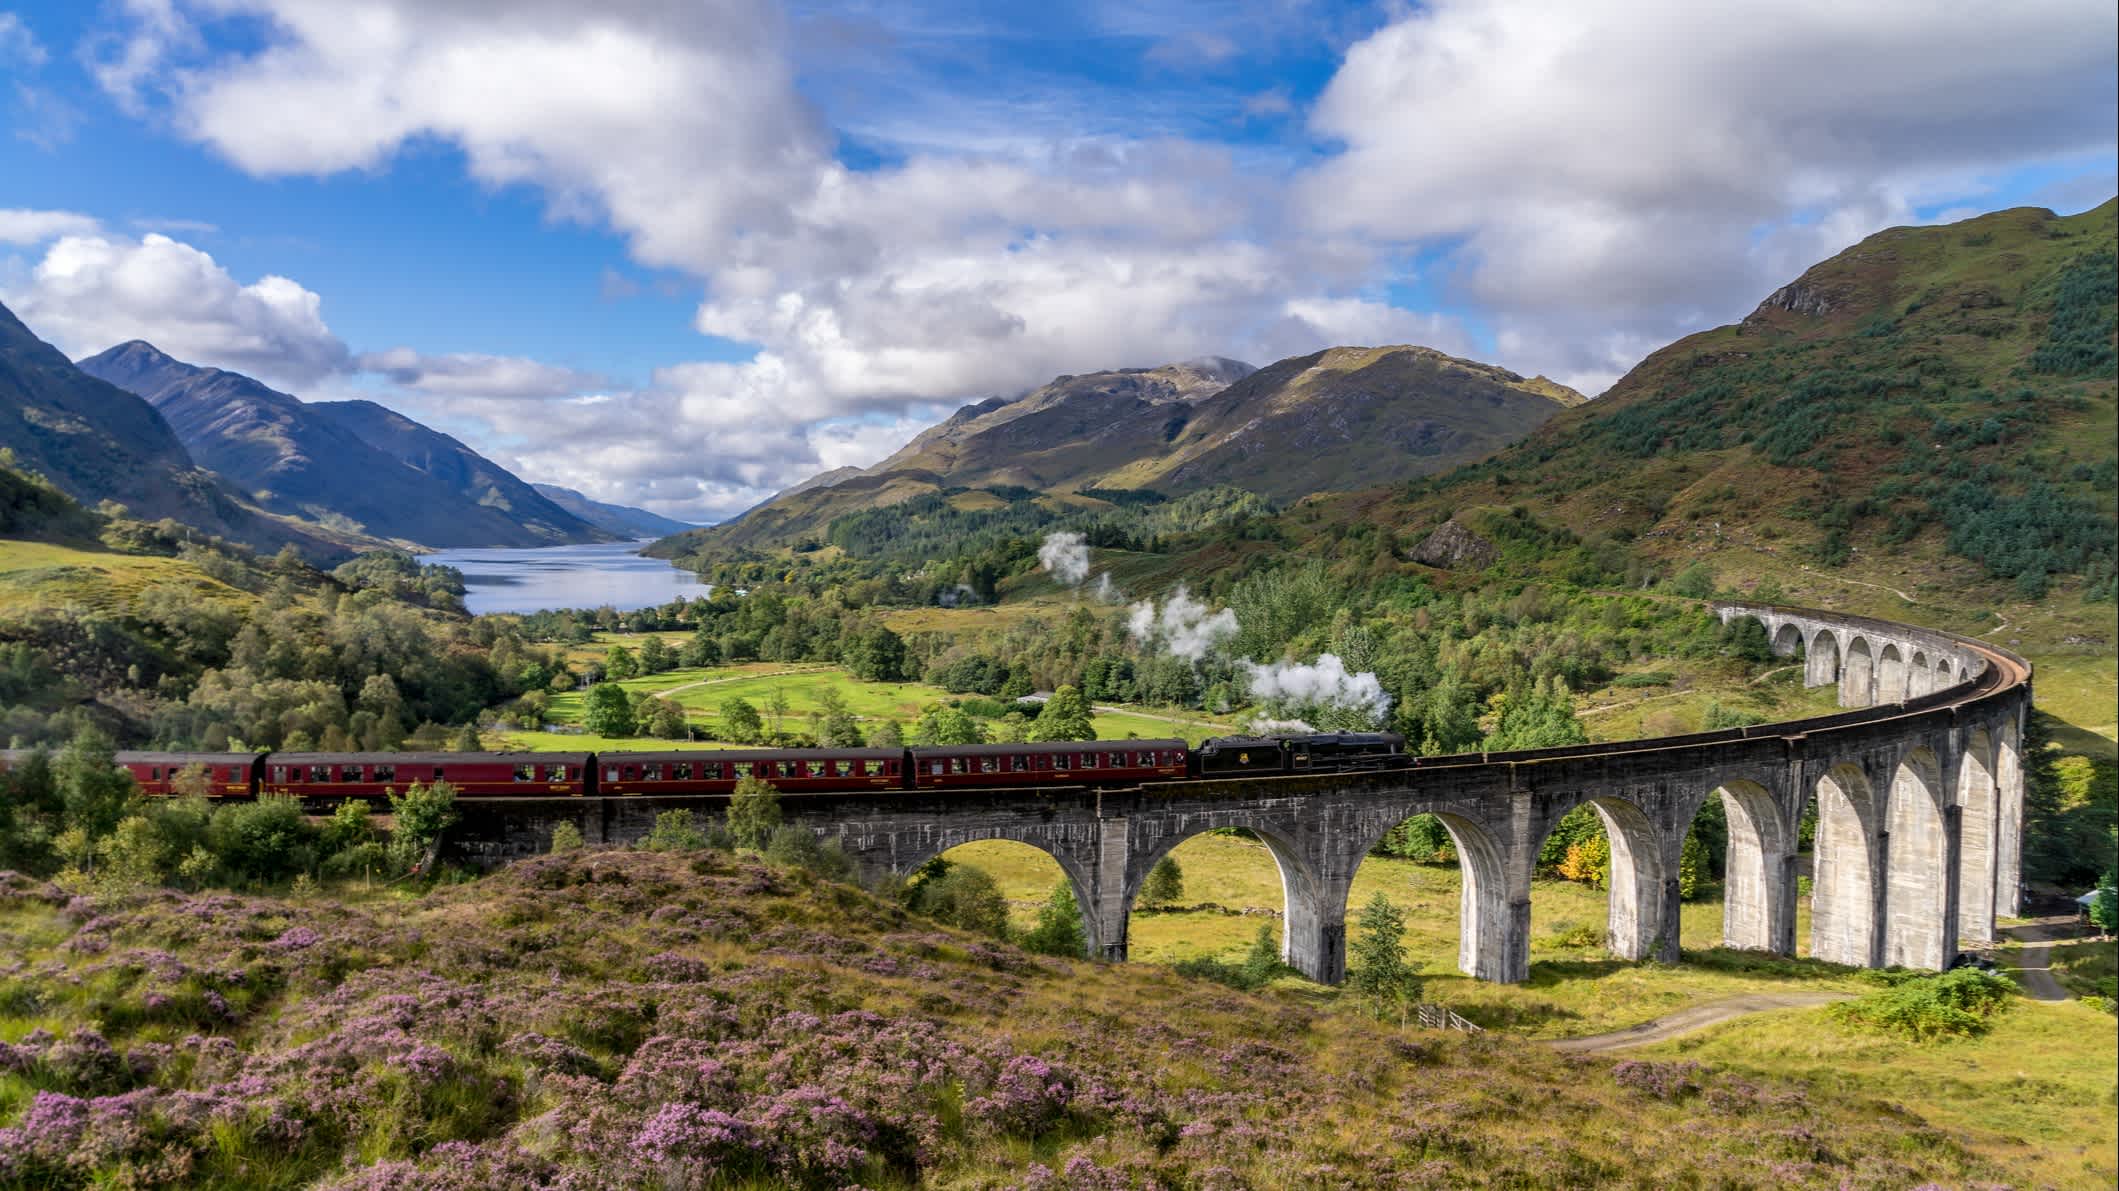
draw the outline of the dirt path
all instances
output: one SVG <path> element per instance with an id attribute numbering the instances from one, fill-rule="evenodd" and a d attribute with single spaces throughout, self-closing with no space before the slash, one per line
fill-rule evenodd
<path id="1" fill-rule="evenodd" d="M 2026 994 L 2036 1000 L 2048 1002 L 2066 1001 L 2070 996 L 2052 974 L 2050 968 L 2050 947 L 2045 944 L 2052 939 L 2072 937 L 2074 920 L 2064 915 L 2033 920 L 2023 925 L 2005 928 L 2005 933 L 2023 943 L 2019 958 L 2019 965 L 2014 971 L 2024 986 Z"/>
<path id="2" fill-rule="evenodd" d="M 1110 714 L 1120 714 L 1175 724 L 1203 727 L 1220 731 L 1228 731 L 1227 725 L 1217 723 L 1158 714 L 1112 705 L 1092 705 L 1092 711 Z"/>
<path id="3" fill-rule="evenodd" d="M 1831 580 L 1876 589 L 1889 591 L 1909 604 L 1918 604 L 1917 600 L 1909 594 L 1888 585 L 1856 580 L 1840 576 L 1830 576 Z"/>
<path id="4" fill-rule="evenodd" d="M 1564 1052 L 1594 1054 L 1612 1052 L 1664 1041 L 1742 1016 L 1779 1009 L 1815 1007 L 1852 998 L 1854 994 L 1834 991 L 1792 991 L 1783 993 L 1748 994 L 1692 1006 L 1624 1030 L 1597 1035 L 1552 1041 L 1551 1046 Z"/>
<path id="5" fill-rule="evenodd" d="M 823 672 L 829 667 L 816 667 L 812 668 L 755 674 L 747 674 L 700 680 L 653 692 L 656 697 L 663 697 L 679 692 L 704 686 Z"/>

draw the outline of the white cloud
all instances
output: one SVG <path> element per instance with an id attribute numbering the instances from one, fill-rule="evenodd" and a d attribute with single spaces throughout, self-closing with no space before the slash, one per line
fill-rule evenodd
<path id="1" fill-rule="evenodd" d="M 48 53 L 28 25 L 16 13 L 0 11 L 0 62 L 12 62 L 31 69 L 41 67 L 48 59 Z"/>
<path id="2" fill-rule="evenodd" d="M 515 400 L 540 400 L 575 396 L 607 385 L 607 381 L 592 374 L 524 358 L 468 353 L 424 354 L 402 347 L 380 352 L 363 353 L 354 361 L 356 369 L 385 375 L 392 383 L 438 396 L 471 396 Z"/>
<path id="3" fill-rule="evenodd" d="M 93 234 L 71 234 L 54 241 L 34 268 L 4 295 L 6 302 L 36 333 L 76 358 L 133 339 L 145 339 L 179 359 L 237 370 L 295 392 L 345 368 L 348 352 L 322 320 L 320 296 L 287 278 L 269 275 L 243 285 L 204 251 L 155 233 L 137 240 Z"/>
<path id="4" fill-rule="evenodd" d="M 95 218 L 74 212 L 15 208 L 0 208 L 0 243 L 27 246 L 40 244 L 65 236 L 95 235 L 101 225 Z"/>
<path id="5" fill-rule="evenodd" d="M 1465 296 L 1493 313 L 1504 342 L 1535 355 L 1522 363 L 1591 384 L 1617 370 L 1611 335 L 1663 342 L 1682 331 L 1731 317 L 1814 261 L 1946 194 L 1979 194 L 1981 176 L 2042 159 L 2109 150 L 2113 143 L 2113 7 L 2083 0 L 2034 0 L 2003 6 L 1904 0 L 1799 0 L 1719 6 L 1672 0 L 1585 0 L 1559 8 L 1534 0 L 1435 0 L 1355 45 L 1312 113 L 1313 130 L 1346 146 L 1302 183 L 1299 201 L 1314 227 L 1405 243 L 1459 242 Z"/>

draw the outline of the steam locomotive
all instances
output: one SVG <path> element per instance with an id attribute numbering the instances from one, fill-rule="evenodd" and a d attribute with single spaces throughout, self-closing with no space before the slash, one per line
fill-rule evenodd
<path id="1" fill-rule="evenodd" d="M 1196 749 L 1177 739 L 870 748 L 693 751 L 465 753 L 189 753 L 119 752 L 114 759 L 148 796 L 173 796 L 192 789 L 212 798 L 253 798 L 262 793 L 293 795 L 308 803 L 382 798 L 413 783 L 449 782 L 460 798 L 645 795 L 727 795 L 743 777 L 761 778 L 788 794 L 1070 785 L 1114 786 L 1204 777 L 1390 768 L 1413 762 L 1396 733 L 1321 733 L 1208 739 Z M 30 755 L 24 750 L 0 752 L 0 769 L 19 765 Z"/>

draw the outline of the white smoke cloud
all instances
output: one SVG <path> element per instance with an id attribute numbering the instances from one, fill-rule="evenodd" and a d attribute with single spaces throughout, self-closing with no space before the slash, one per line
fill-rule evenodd
<path id="1" fill-rule="evenodd" d="M 1111 580 L 1108 572 L 1098 575 L 1092 590 L 1093 597 L 1100 603 L 1111 604 L 1123 601 L 1126 596 Z"/>
<path id="2" fill-rule="evenodd" d="M 1041 566 L 1065 586 L 1072 587 L 1081 583 L 1087 578 L 1090 565 L 1089 553 L 1083 534 L 1069 531 L 1056 531 L 1047 535 L 1038 551 Z"/>
<path id="3" fill-rule="evenodd" d="M 1245 726 L 1246 733 L 1256 736 L 1307 735 L 1316 733 L 1317 729 L 1306 721 L 1295 719 L 1276 719 L 1261 715 L 1250 720 Z"/>
<path id="4" fill-rule="evenodd" d="M 1144 600 L 1132 606 L 1128 630 L 1135 641 L 1145 647 L 1156 645 L 1171 655 L 1197 662 L 1220 641 L 1237 633 L 1240 623 L 1229 609 L 1213 610 L 1191 597 L 1181 584 L 1158 612 L 1153 600 Z"/>
<path id="5" fill-rule="evenodd" d="M 1252 696 L 1261 702 L 1299 708 L 1328 707 L 1364 712 L 1380 723 L 1393 702 L 1373 672 L 1350 673 L 1339 655 L 1325 652 L 1314 664 L 1278 663 L 1268 666 L 1245 662 Z"/>

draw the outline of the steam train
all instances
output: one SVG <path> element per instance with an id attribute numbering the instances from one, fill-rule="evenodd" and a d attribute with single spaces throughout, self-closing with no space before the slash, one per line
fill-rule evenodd
<path id="1" fill-rule="evenodd" d="M 309 803 L 382 798 L 413 783 L 448 782 L 461 798 L 729 794 L 743 777 L 761 778 L 786 794 L 1043 786 L 1122 785 L 1227 775 L 1249 776 L 1398 767 L 1414 762 L 1395 732 L 1210 738 L 1197 748 L 1175 739 L 872 748 L 684 751 L 487 753 L 116 753 L 115 761 L 147 796 L 169 796 L 200 789 L 210 798 L 252 798 L 262 793 L 294 795 Z M 17 750 L 0 752 L 0 769 L 20 764 L 30 754 Z"/>

